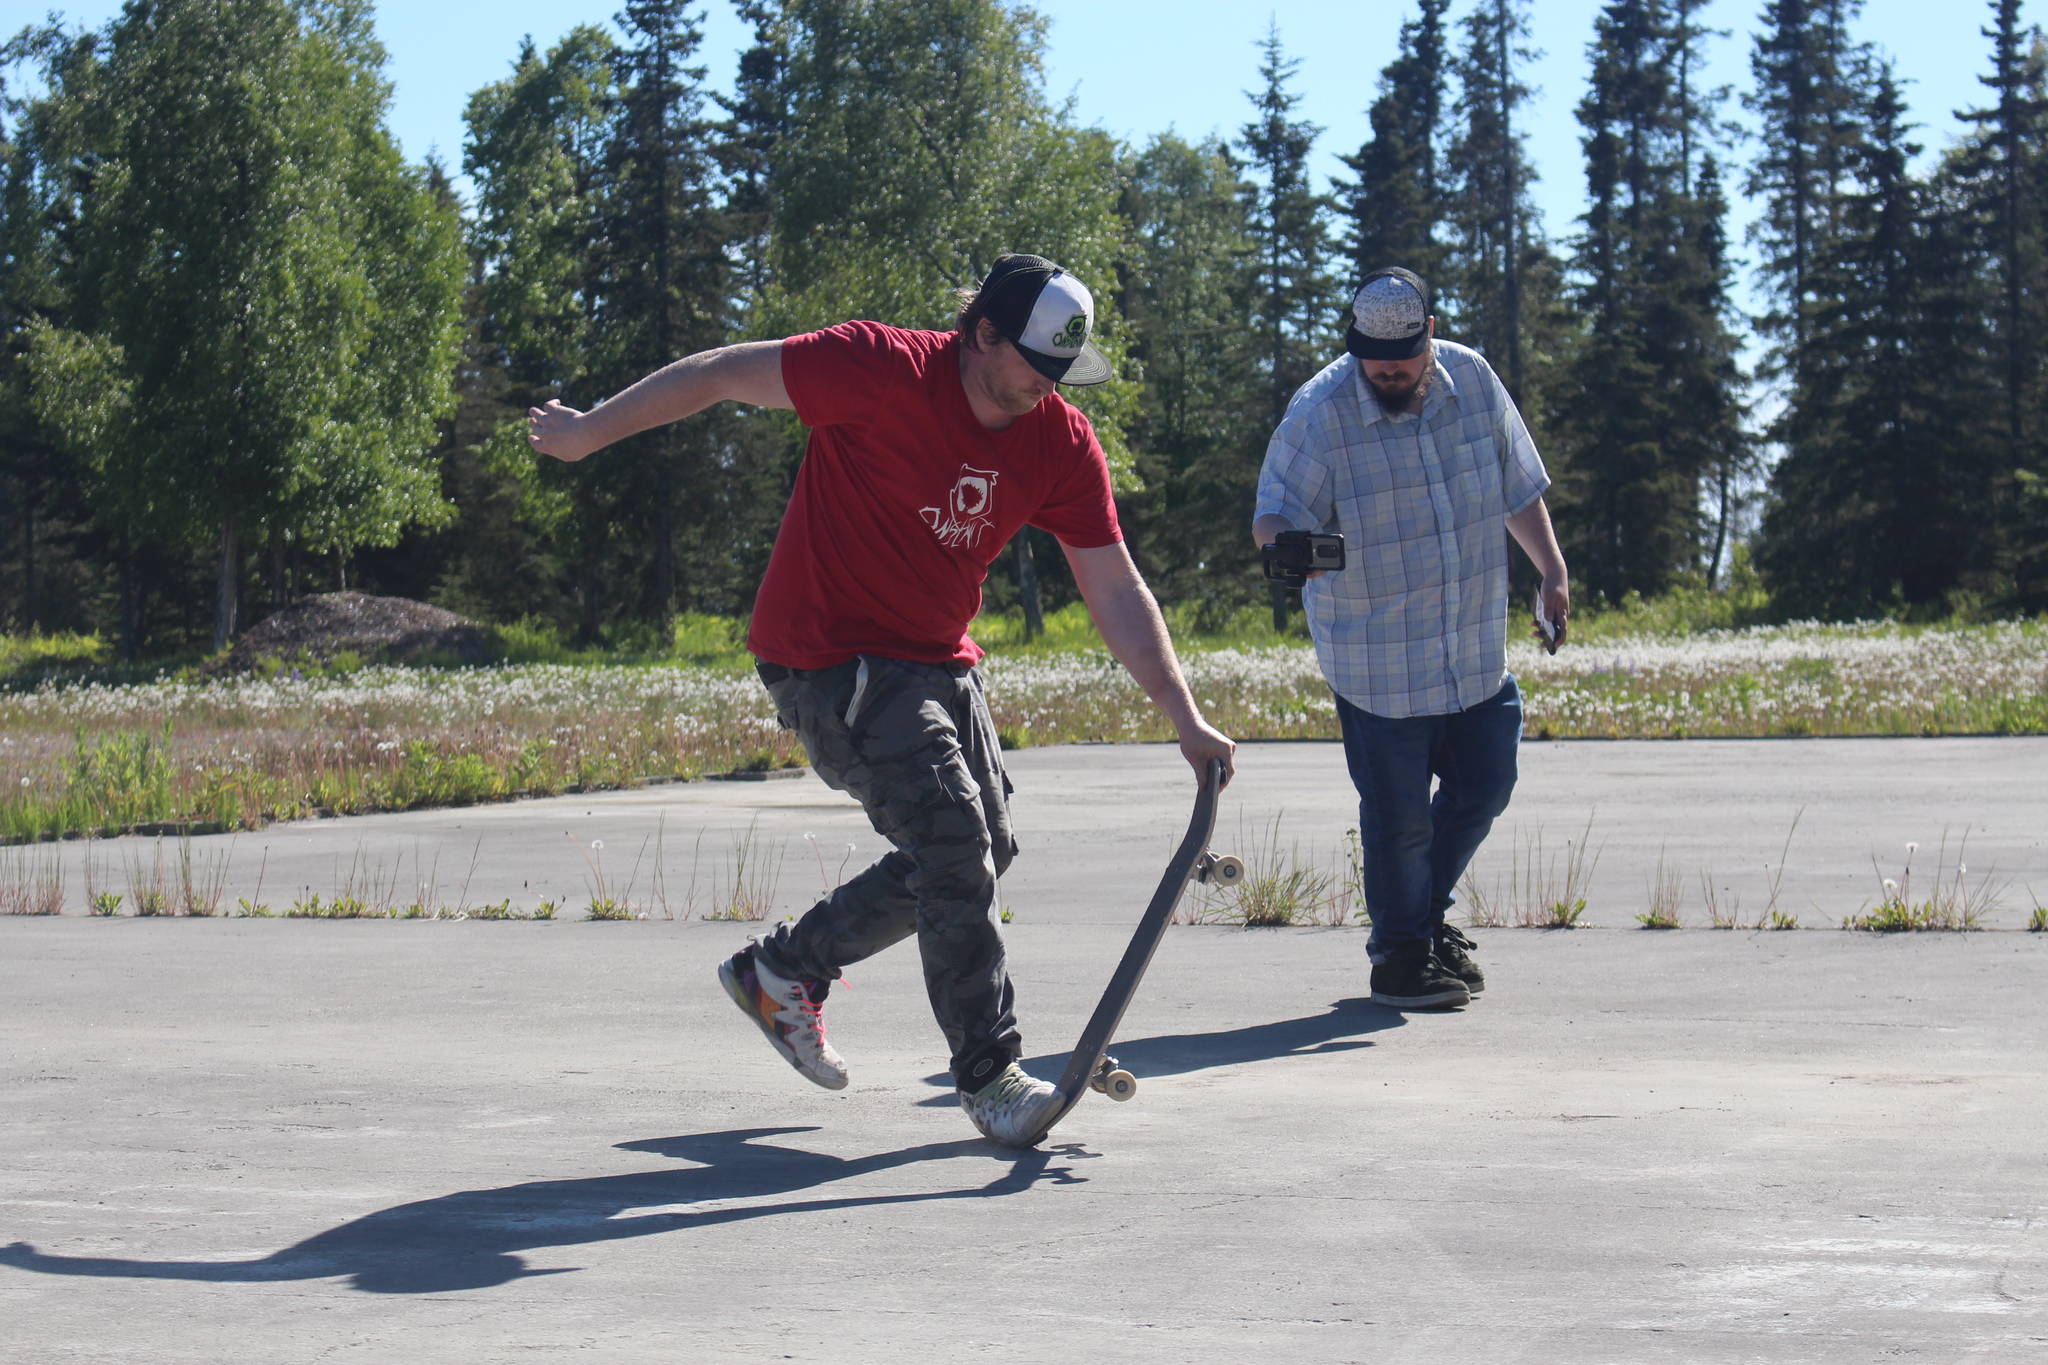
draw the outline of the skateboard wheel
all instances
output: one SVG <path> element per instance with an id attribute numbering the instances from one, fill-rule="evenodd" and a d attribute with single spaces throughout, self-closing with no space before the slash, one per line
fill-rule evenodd
<path id="1" fill-rule="evenodd" d="M 1119 1069 L 1111 1072 L 1104 1078 L 1103 1089 L 1110 1099 L 1120 1102 L 1127 1101 L 1135 1096 L 1137 1089 L 1137 1080 L 1130 1072 Z"/>
<path id="2" fill-rule="evenodd" d="M 1234 855 L 1214 856 L 1210 870 L 1209 879 L 1221 885 L 1234 886 L 1243 880 L 1245 869 L 1243 861 Z"/>

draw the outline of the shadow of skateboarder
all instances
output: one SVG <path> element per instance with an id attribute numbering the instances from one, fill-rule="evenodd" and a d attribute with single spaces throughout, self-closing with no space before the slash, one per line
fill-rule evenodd
<path id="1" fill-rule="evenodd" d="M 0 1247 L 0 1264 L 47 1274 L 189 1280 L 226 1283 L 351 1277 L 352 1287 L 365 1292 L 406 1294 L 478 1289 L 573 1268 L 531 1270 L 517 1252 L 704 1228 L 754 1218 L 952 1199 L 991 1198 L 1020 1193 L 1039 1183 L 1082 1183 L 1052 1152 L 1006 1152 L 974 1138 L 849 1159 L 764 1141 L 817 1129 L 796 1127 L 747 1129 L 620 1143 L 619 1149 L 697 1163 L 689 1168 L 527 1183 L 447 1194 L 375 1212 L 255 1260 L 216 1262 L 49 1255 L 22 1241 Z M 828 1184 L 919 1163 L 963 1158 L 993 1160 L 1002 1170 L 987 1184 L 902 1194 L 774 1201 Z"/>

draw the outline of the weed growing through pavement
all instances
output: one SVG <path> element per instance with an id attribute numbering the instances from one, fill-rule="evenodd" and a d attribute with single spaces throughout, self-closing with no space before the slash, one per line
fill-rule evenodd
<path id="1" fill-rule="evenodd" d="M 1790 844 L 1805 810 L 1802 806 L 1794 815 L 1775 866 L 1767 860 L 1762 866 L 1766 904 L 1753 922 L 1745 924 L 1741 914 L 1741 895 L 1725 887 L 1716 888 L 1709 873 L 1702 871 L 1698 877 L 1709 925 L 1712 929 L 1729 930 L 1748 928 L 1757 930 L 1797 928 L 1797 917 L 1781 911 L 1778 907 Z M 1726 901 L 1721 900 L 1724 893 L 1729 897 Z"/>
<path id="2" fill-rule="evenodd" d="M 432 864 L 422 873 L 419 842 L 416 838 L 414 845 L 413 897 L 406 907 L 404 917 L 411 918 L 433 917 L 437 913 L 439 900 L 438 866 L 439 862 L 438 850 Z"/>
<path id="3" fill-rule="evenodd" d="M 1317 862 L 1312 846 L 1305 854 L 1299 841 L 1283 846 L 1279 835 L 1285 812 L 1276 813 L 1263 836 L 1248 836 L 1240 820 L 1239 844 L 1245 868 L 1243 879 L 1233 886 L 1200 885 L 1191 903 L 1176 911 L 1175 921 L 1186 923 L 1233 922 L 1249 928 L 1317 924 L 1335 927 L 1346 924 L 1362 901 L 1353 891 L 1354 882 L 1347 871 L 1332 872 Z"/>
<path id="4" fill-rule="evenodd" d="M 665 849 L 665 833 L 666 811 L 658 814 L 657 829 L 654 837 L 655 853 L 652 870 L 652 892 L 654 905 L 658 906 L 664 919 L 673 919 L 674 915 L 667 893 Z M 645 840 L 641 850 L 645 852 Z"/>
<path id="5" fill-rule="evenodd" d="M 587 885 L 590 891 L 590 897 L 586 910 L 587 917 L 592 920 L 611 921 L 627 920 L 634 917 L 624 897 L 613 895 L 608 886 L 603 868 L 602 853 L 605 847 L 603 840 L 591 840 L 587 850 L 580 850 L 590 873 Z M 575 843 L 574 838 L 565 831 L 565 837 Z"/>
<path id="6" fill-rule="evenodd" d="M 1474 927 L 1507 927 L 1576 928 L 1587 907 L 1586 895 L 1599 855 L 1589 844 L 1594 815 L 1590 813 L 1578 840 L 1568 840 L 1561 862 L 1556 853 L 1546 853 L 1541 828 L 1531 835 L 1517 835 L 1516 850 L 1504 879 L 1496 878 L 1491 886 L 1482 886 L 1469 870 L 1460 883 L 1460 894 L 1468 907 L 1467 920 Z"/>
<path id="7" fill-rule="evenodd" d="M 132 849 L 125 858 L 129 900 L 133 913 L 139 917 L 157 917 L 175 913 L 163 858 L 162 841 L 160 837 L 151 844 L 151 857 L 147 862 Z"/>
<path id="8" fill-rule="evenodd" d="M 100 880 L 100 868 L 91 843 L 83 848 L 81 860 L 81 877 L 83 882 L 88 913 L 95 917 L 113 917 L 119 913 L 123 900 L 121 893 L 105 889 Z"/>
<path id="9" fill-rule="evenodd" d="M 803 837 L 811 846 L 818 867 L 820 879 L 820 899 L 828 897 L 835 888 L 844 881 L 845 869 L 856 850 L 856 846 L 852 841 L 845 844 L 837 869 L 829 878 L 826 874 L 821 842 L 815 834 L 807 831 Z"/>
<path id="10" fill-rule="evenodd" d="M 1475 874 L 1468 870 L 1459 887 L 1459 895 L 1466 907 L 1466 920 L 1471 927 L 1494 928 L 1506 927 L 1511 923 L 1506 908 L 1517 896 L 1519 875 L 1516 864 L 1511 862 L 1506 888 L 1496 879 L 1490 891 L 1479 883 Z"/>
<path id="11" fill-rule="evenodd" d="M 1648 911 L 1637 915 L 1638 923 L 1645 929 L 1676 929 L 1681 927 L 1682 880 L 1678 871 L 1668 861 L 1665 848 L 1660 846 L 1659 856 L 1650 880 Z"/>
<path id="12" fill-rule="evenodd" d="M 2048 932 L 2048 906 L 2037 904 L 2032 909 L 2030 918 L 2026 927 L 2029 932 Z"/>
<path id="13" fill-rule="evenodd" d="M 360 842 L 352 853 L 348 873 L 339 879 L 341 889 L 330 905 L 342 907 L 343 912 L 334 917 L 351 918 L 388 916 L 398 903 L 397 889 L 402 870 L 396 859 L 387 873 L 383 860 L 369 858 L 366 847 Z"/>
<path id="14" fill-rule="evenodd" d="M 185 915 L 195 917 L 210 917 L 216 914 L 223 896 L 233 849 L 233 839 L 217 858 L 202 855 L 196 861 L 190 836 L 179 839 L 179 870 L 177 892 L 180 908 Z"/>
<path id="15" fill-rule="evenodd" d="M 1913 861 L 1918 849 L 1917 841 L 1906 844 L 1906 856 L 1898 879 L 1884 877 L 1873 856 L 1873 869 L 1878 874 L 1883 894 L 1876 908 L 1843 917 L 1843 928 L 1880 932 L 1934 931 L 1969 931 L 1981 928 L 1983 916 L 1998 907 L 2002 886 L 1986 876 L 1971 884 L 1968 866 L 1962 862 L 1967 842 L 1967 833 L 1958 849 L 1958 859 L 1953 876 L 1947 873 L 1946 848 L 1948 833 L 1944 830 L 1932 883 L 1933 889 L 1925 899 L 1916 900 L 1913 889 Z"/>
<path id="16" fill-rule="evenodd" d="M 730 883 L 715 878 L 712 896 L 713 906 L 703 917 L 712 920 L 763 921 L 772 914 L 780 876 L 784 844 L 779 841 L 763 847 L 759 837 L 757 816 L 735 840 L 732 851 Z"/>
<path id="17" fill-rule="evenodd" d="M 28 845 L 6 857 L 6 871 L 0 874 L 0 915 L 55 915 L 62 913 L 64 878 L 58 850 L 38 845 Z"/>
<path id="18" fill-rule="evenodd" d="M 238 898 L 238 903 L 242 916 L 266 918 L 271 917 L 274 913 L 269 905 L 262 900 L 262 891 L 267 869 L 267 844 L 259 864 L 259 871 L 255 889 L 251 897 Z"/>
<path id="19" fill-rule="evenodd" d="M 1735 894 L 1725 906 L 1722 901 L 1720 891 L 1714 886 L 1712 876 L 1703 869 L 1697 876 L 1709 928 L 1717 930 L 1733 930 L 1739 928 L 1740 896 Z"/>

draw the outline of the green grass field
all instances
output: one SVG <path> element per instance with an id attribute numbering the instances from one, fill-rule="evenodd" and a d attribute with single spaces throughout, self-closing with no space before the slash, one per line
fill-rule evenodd
<path id="1" fill-rule="evenodd" d="M 190 666 L 163 672 L 113 666 L 105 643 L 92 637 L 0 637 L 0 839 L 17 841 L 175 821 L 238 829 L 319 810 L 342 814 L 465 803 L 803 762 L 799 747 L 778 726 L 748 665 L 740 623 L 694 616 L 622 653 L 576 653 L 531 626 L 500 631 L 503 664 L 469 669 L 366 668 L 207 680 Z M 1532 738 L 1996 734 L 2048 734 L 2048 623 L 1783 625 L 1736 628 L 1714 623 L 1721 606 L 1680 600 L 1576 619 L 1572 642 L 1553 658 L 1526 641 L 1510 645 Z M 986 618 L 976 625 L 998 728 L 1009 745 L 1165 741 L 1171 732 L 1095 635 L 1082 609 L 1072 606 L 1049 619 L 1045 635 L 1026 644 L 1018 621 Z M 1223 635 L 1175 631 L 1189 683 L 1213 724 L 1241 740 L 1336 737 L 1334 707 L 1306 641 L 1271 629 L 1262 612 L 1242 612 Z"/>

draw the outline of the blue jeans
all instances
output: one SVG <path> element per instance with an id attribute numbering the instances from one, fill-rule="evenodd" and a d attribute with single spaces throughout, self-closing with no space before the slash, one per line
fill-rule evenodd
<path id="1" fill-rule="evenodd" d="M 1432 938 L 1454 900 L 1454 888 L 1496 819 L 1505 809 L 1517 778 L 1517 750 L 1522 730 L 1522 702 L 1511 673 L 1495 697 L 1459 713 L 1394 719 L 1367 713 L 1338 696 L 1336 702 L 1350 775 L 1359 794 L 1364 893 L 1371 922 L 1367 955 L 1378 964 L 1397 946 Z"/>

